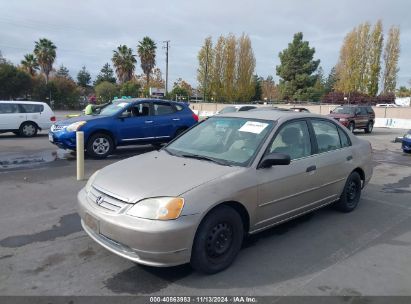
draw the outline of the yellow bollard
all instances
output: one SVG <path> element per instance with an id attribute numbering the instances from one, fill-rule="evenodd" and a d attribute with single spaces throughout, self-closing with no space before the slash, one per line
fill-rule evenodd
<path id="1" fill-rule="evenodd" d="M 76 131 L 76 144 L 77 172 L 77 180 L 83 180 L 84 178 L 84 132 L 80 131 Z"/>

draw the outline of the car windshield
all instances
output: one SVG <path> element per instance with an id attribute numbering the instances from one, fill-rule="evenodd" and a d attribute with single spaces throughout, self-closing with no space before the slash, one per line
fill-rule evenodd
<path id="1" fill-rule="evenodd" d="M 109 105 L 108 105 L 102 109 L 98 115 L 110 116 L 111 115 L 115 114 L 129 104 L 129 102 L 120 101 L 116 101 Z"/>
<path id="2" fill-rule="evenodd" d="M 188 157 L 202 159 L 225 165 L 247 166 L 258 151 L 265 138 L 273 128 L 275 122 L 271 121 L 253 119 L 220 117 L 216 116 L 208 119 L 195 127 L 179 138 L 166 146 L 165 150 L 171 154 L 182 157 Z"/>
<path id="3" fill-rule="evenodd" d="M 332 113 L 337 114 L 354 114 L 354 108 L 350 107 L 339 107 L 335 108 L 332 112 Z"/>
<path id="4" fill-rule="evenodd" d="M 222 114 L 220 113 L 229 113 L 236 112 L 237 110 L 237 108 L 233 106 L 229 106 L 224 108 L 218 113 Z"/>

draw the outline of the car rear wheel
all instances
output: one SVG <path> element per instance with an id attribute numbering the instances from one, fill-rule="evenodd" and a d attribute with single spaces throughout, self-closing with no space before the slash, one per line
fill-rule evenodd
<path id="1" fill-rule="evenodd" d="M 353 133 L 355 128 L 355 123 L 354 122 L 350 122 L 348 126 L 348 129 L 351 130 L 349 131 Z"/>
<path id="2" fill-rule="evenodd" d="M 244 234 L 244 229 L 241 217 L 234 209 L 227 206 L 220 206 L 210 211 L 202 221 L 197 231 L 192 249 L 191 264 L 194 269 L 201 272 L 211 274 L 219 272 L 231 265 L 238 253 L 241 247 Z"/>
<path id="3" fill-rule="evenodd" d="M 38 131 L 37 125 L 31 122 L 26 122 L 22 124 L 19 129 L 19 135 L 23 136 L 24 137 L 32 137 L 36 135 Z"/>
<path id="4" fill-rule="evenodd" d="M 94 158 L 105 158 L 109 155 L 111 154 L 114 149 L 114 144 L 112 139 L 109 135 L 102 133 L 98 133 L 91 136 L 87 143 L 87 147 L 86 148 L 87 154 Z"/>
<path id="5" fill-rule="evenodd" d="M 352 172 L 348 178 L 345 185 L 344 189 L 338 202 L 336 202 L 335 207 L 340 211 L 347 213 L 353 211 L 357 206 L 359 202 L 361 195 L 361 187 L 362 185 L 360 175 L 356 172 Z"/>
<path id="6" fill-rule="evenodd" d="M 365 133 L 371 133 L 373 129 L 373 122 L 371 121 L 369 121 L 365 129 Z"/>

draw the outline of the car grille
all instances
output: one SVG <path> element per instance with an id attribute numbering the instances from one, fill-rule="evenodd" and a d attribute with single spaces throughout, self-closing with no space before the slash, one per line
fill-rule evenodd
<path id="1" fill-rule="evenodd" d="M 118 213 L 119 212 L 129 204 L 125 202 L 108 195 L 98 190 L 91 186 L 91 190 L 88 194 L 88 198 L 96 205 L 108 211 L 114 212 Z"/>
<path id="2" fill-rule="evenodd" d="M 53 132 L 62 130 L 63 128 L 64 130 L 64 126 L 54 125 L 51 126 L 51 131 Z"/>

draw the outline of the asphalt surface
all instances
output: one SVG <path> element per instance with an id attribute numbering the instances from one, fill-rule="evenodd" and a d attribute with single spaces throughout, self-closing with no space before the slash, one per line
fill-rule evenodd
<path id="1" fill-rule="evenodd" d="M 375 165 L 374 175 L 370 183 L 364 190 L 358 209 L 349 214 L 341 214 L 328 207 L 266 231 L 247 240 L 234 264 L 224 272 L 209 277 L 195 272 L 187 265 L 169 268 L 154 268 L 138 265 L 112 254 L 95 243 L 82 231 L 76 209 L 76 194 L 85 183 L 76 181 L 74 156 L 51 145 L 45 133 L 35 138 L 25 139 L 6 134 L 0 135 L 0 295 L 115 295 L 122 294 L 145 295 L 345 295 L 411 295 L 411 155 L 402 154 L 399 143 L 391 142 L 398 136 L 405 134 L 404 130 L 376 129 L 371 135 L 357 134 L 372 143 L 374 150 L 373 157 Z M 124 158 L 149 151 L 151 146 L 123 148 L 113 156 L 105 160 L 86 159 L 86 177 L 90 176 L 95 170 Z"/>

